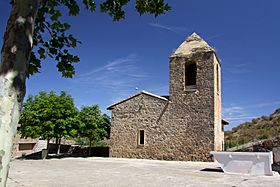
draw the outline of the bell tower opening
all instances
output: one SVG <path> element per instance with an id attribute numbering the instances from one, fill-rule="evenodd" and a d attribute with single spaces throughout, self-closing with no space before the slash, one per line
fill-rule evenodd
<path id="1" fill-rule="evenodd" d="M 186 63 L 185 66 L 185 90 L 196 89 L 196 84 L 197 80 L 196 82 L 197 76 L 197 67 L 196 63 Z"/>

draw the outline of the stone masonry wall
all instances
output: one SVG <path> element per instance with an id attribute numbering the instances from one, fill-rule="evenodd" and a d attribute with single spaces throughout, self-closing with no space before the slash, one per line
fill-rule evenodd
<path id="1" fill-rule="evenodd" d="M 143 158 L 156 158 L 160 156 L 160 153 L 165 146 L 165 137 L 160 130 L 161 129 L 159 121 L 160 121 L 163 113 L 168 102 L 145 94 L 142 94 L 129 100 L 116 106 L 112 111 L 112 121 L 110 141 L 111 142 L 110 149 L 110 156 L 115 157 Z M 139 130 L 145 130 L 145 146 L 138 145 L 138 136 Z"/>
<path id="2" fill-rule="evenodd" d="M 195 53 L 191 56 L 170 58 L 170 96 L 169 119 L 170 123 L 176 125 L 180 119 L 184 126 L 179 128 L 182 130 L 180 136 L 184 138 L 180 140 L 185 144 L 180 148 L 183 149 L 182 154 L 186 155 L 184 160 L 206 161 L 211 159 L 210 151 L 214 150 L 214 123 L 215 125 L 214 116 L 214 88 L 213 55 L 212 51 L 207 53 Z M 197 65 L 196 90 L 188 90 L 185 86 L 185 63 L 195 62 Z"/>
<path id="3" fill-rule="evenodd" d="M 170 101 L 165 101 L 145 94 L 141 94 L 113 107 L 112 112 L 112 118 L 110 156 L 115 157 L 141 158 L 154 159 L 177 160 L 208 161 L 213 160 L 209 152 L 218 149 L 215 145 L 220 139 L 215 140 L 215 129 L 221 128 L 214 126 L 221 125 L 217 121 L 220 117 L 215 114 L 214 77 L 214 62 L 213 64 L 214 53 L 210 52 L 208 53 L 197 53 L 193 56 L 171 58 L 170 65 Z M 189 91 L 184 88 L 185 82 L 184 83 L 185 64 L 189 61 L 195 61 L 197 64 L 197 91 Z M 139 130 L 144 130 L 145 134 L 145 145 L 138 145 L 138 136 Z"/>
<path id="4" fill-rule="evenodd" d="M 12 152 L 11 157 L 11 159 L 14 159 L 23 155 L 24 154 L 29 154 L 33 153 L 33 150 L 32 149 L 28 150 L 24 150 L 20 151 L 19 148 L 20 143 L 32 143 L 36 144 L 38 140 L 39 139 L 33 139 L 29 138 L 25 139 L 21 139 L 21 136 L 18 134 L 17 133 L 14 139 Z"/>

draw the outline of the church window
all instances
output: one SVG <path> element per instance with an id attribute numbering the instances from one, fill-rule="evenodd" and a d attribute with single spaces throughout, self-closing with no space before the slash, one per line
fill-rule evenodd
<path id="1" fill-rule="evenodd" d="M 197 66 L 196 63 L 192 63 L 190 64 L 186 63 L 185 66 L 185 88 L 188 89 L 193 89 L 191 88 L 195 89 L 196 87 L 197 70 Z"/>
<path id="2" fill-rule="evenodd" d="M 140 145 L 144 145 L 145 140 L 144 139 L 145 137 L 144 130 L 140 130 L 139 133 L 138 144 Z"/>

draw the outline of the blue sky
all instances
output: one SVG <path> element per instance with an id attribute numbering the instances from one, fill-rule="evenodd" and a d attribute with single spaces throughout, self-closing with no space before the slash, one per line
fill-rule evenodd
<path id="1" fill-rule="evenodd" d="M 168 0 L 173 9 L 168 13 L 157 18 L 147 15 L 140 17 L 130 4 L 127 8 L 126 19 L 119 22 L 112 22 L 108 15 L 100 13 L 91 13 L 84 11 L 78 17 L 63 17 L 72 24 L 72 33 L 84 43 L 78 46 L 74 52 L 81 57 L 81 62 L 76 65 L 76 76 L 72 79 L 65 79 L 56 71 L 55 63 L 51 59 L 44 62 L 40 74 L 33 75 L 27 82 L 27 95 L 36 94 L 42 90 L 48 91 L 53 90 L 59 92 L 64 90 L 71 94 L 77 106 L 99 104 L 104 113 L 110 114 L 105 107 L 136 92 L 135 87 L 160 95 L 167 95 L 169 83 L 169 57 L 174 49 L 178 47 L 192 32 L 196 32 L 215 48 L 221 61 L 222 67 L 222 86 L 223 116 L 231 122 L 227 129 L 231 128 L 241 123 L 263 115 L 271 114 L 275 109 L 280 107 L 280 89 L 279 85 L 280 79 L 280 64 L 279 60 L 280 46 L 280 21 L 279 0 L 236 0 L 232 1 L 218 0 L 194 0 L 174 1 Z M 10 8 L 7 0 L 0 0 L 0 32 L 3 36 Z"/>

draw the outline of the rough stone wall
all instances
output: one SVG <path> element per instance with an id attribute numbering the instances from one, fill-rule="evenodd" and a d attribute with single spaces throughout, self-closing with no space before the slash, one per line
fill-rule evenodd
<path id="1" fill-rule="evenodd" d="M 221 117 L 213 111 L 215 111 L 215 97 L 218 103 L 220 96 L 216 98 L 214 94 L 215 84 L 214 77 L 214 53 L 210 52 L 206 53 L 200 53 L 193 56 L 171 58 L 170 63 L 170 102 L 166 101 L 144 94 L 135 97 L 113 107 L 112 112 L 112 118 L 110 156 L 115 157 L 143 158 L 154 159 L 177 160 L 209 161 L 213 159 L 209 153 L 213 150 L 218 150 L 215 146 L 215 125 L 219 125 L 217 121 Z M 190 91 L 186 90 L 184 77 L 185 69 L 185 64 L 189 61 L 195 61 L 197 64 L 197 89 Z M 145 134 L 145 145 L 138 145 L 138 136 L 139 130 L 144 130 Z M 215 115 L 219 116 L 215 120 Z"/>
<path id="2" fill-rule="evenodd" d="M 267 139 L 261 140 L 255 142 L 251 142 L 246 144 L 237 146 L 229 149 L 226 151 L 237 152 L 267 152 L 272 151 L 273 153 L 273 162 L 276 164 L 280 165 L 280 136 L 278 136 L 271 139 Z"/>
<path id="3" fill-rule="evenodd" d="M 23 154 L 28 155 L 26 154 L 30 154 L 34 152 L 33 149 L 28 150 L 24 150 L 20 151 L 19 148 L 19 144 L 22 143 L 37 143 L 38 139 L 33 139 L 29 138 L 25 139 L 22 139 L 19 134 L 16 134 L 13 144 L 13 148 L 11 156 L 11 159 L 14 159 L 23 155 Z"/>
<path id="4" fill-rule="evenodd" d="M 147 158 L 157 158 L 164 147 L 165 147 L 164 140 L 167 136 L 161 130 L 161 125 L 160 121 L 163 116 L 165 109 L 169 102 L 144 94 L 142 94 L 116 106 L 112 110 L 112 123 L 110 137 L 110 156 L 115 157 Z M 138 145 L 138 136 L 139 130 L 144 130 L 145 134 L 145 145 Z"/>
<path id="5" fill-rule="evenodd" d="M 22 137 L 18 134 L 16 134 L 13 144 L 13 148 L 11 156 L 11 159 L 14 159 L 22 156 L 23 155 L 27 155 L 38 152 L 42 151 L 42 150 L 47 148 L 47 140 L 34 139 L 28 138 L 20 138 Z M 27 144 L 29 143 L 33 143 L 35 144 L 33 148 L 32 149 L 20 150 L 20 144 Z M 72 140 L 61 139 L 61 145 L 72 145 L 76 143 Z M 50 143 L 55 143 L 55 139 L 51 139 Z"/>
<path id="6" fill-rule="evenodd" d="M 206 161 L 211 159 L 210 151 L 214 150 L 214 108 L 214 83 L 213 52 L 208 52 L 204 53 L 194 53 L 193 55 L 170 58 L 170 94 L 169 121 L 176 126 L 180 120 L 183 126 L 179 127 L 181 129 L 179 141 L 182 141 L 183 145 L 180 149 L 183 149 L 182 154 L 185 154 L 185 160 Z M 185 89 L 185 63 L 195 62 L 197 65 L 196 89 L 192 90 Z"/>

